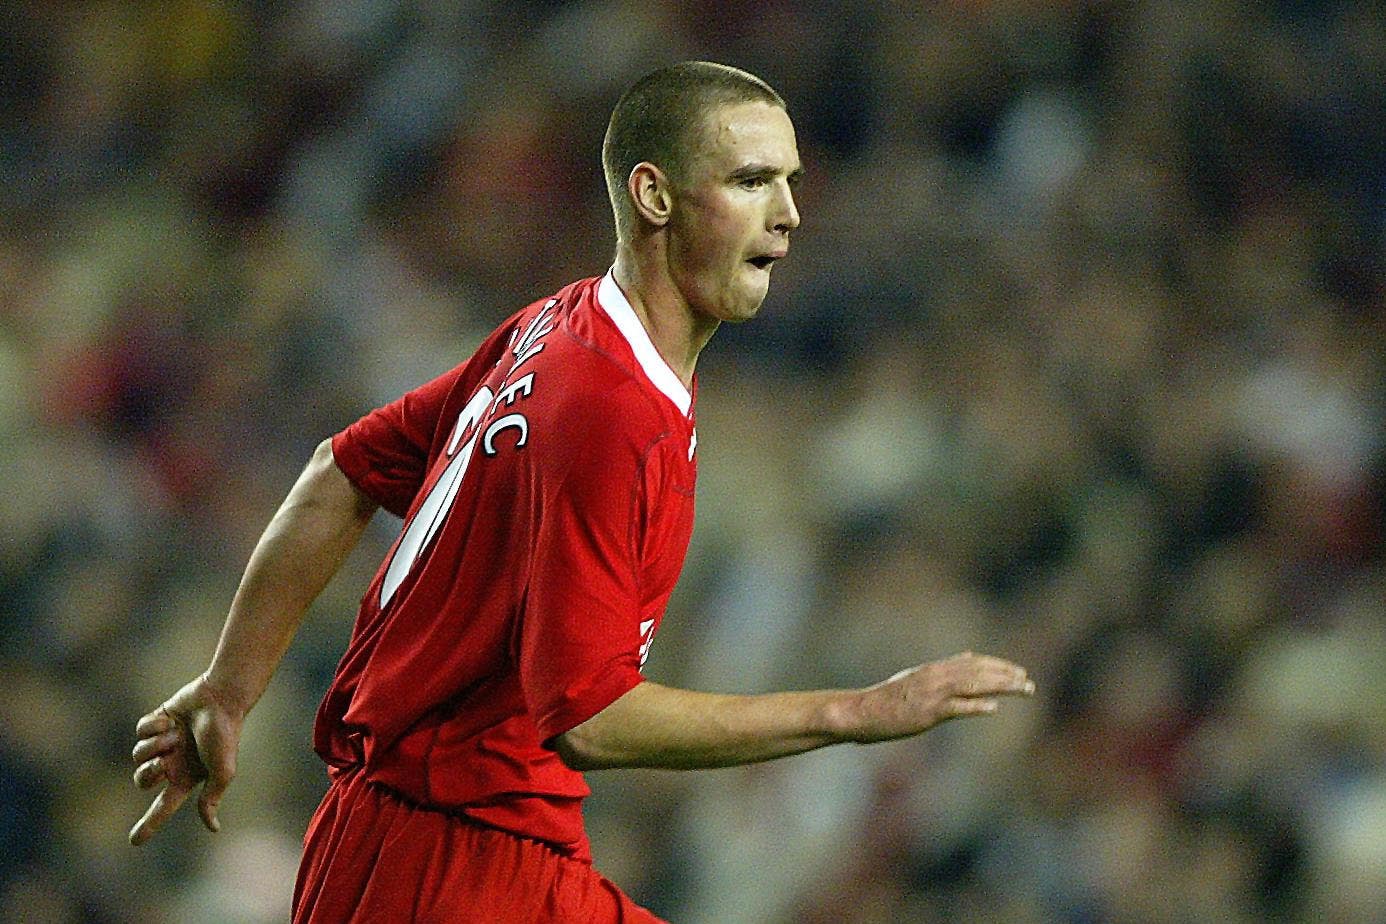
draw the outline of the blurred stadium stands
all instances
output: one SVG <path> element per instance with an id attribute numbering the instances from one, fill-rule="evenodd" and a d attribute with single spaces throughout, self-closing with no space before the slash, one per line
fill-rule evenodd
<path id="1" fill-rule="evenodd" d="M 460 359 L 503 315 L 575 278 L 605 271 L 613 248 L 597 150 L 619 91 L 652 66 L 694 56 L 754 70 L 788 98 L 806 167 L 801 227 L 759 320 L 718 334 L 700 366 L 700 518 L 683 583 L 648 664 L 655 680 L 728 691 L 867 684 L 916 662 L 971 647 L 1023 662 L 1040 685 L 1037 699 L 909 741 L 704 774 L 596 773 L 589 817 L 599 868 L 677 924 L 1386 921 L 1386 14 L 1368 0 L 1031 0 L 888 2 L 283 0 L 11 0 L 0 11 L 0 917 L 25 924 L 284 921 L 303 828 L 326 784 L 308 733 L 364 586 L 398 527 L 384 515 L 316 607 L 248 728 L 219 836 L 205 834 L 190 811 L 139 852 L 123 839 L 146 802 L 127 777 L 134 720 L 204 666 L 251 545 L 318 440 Z"/>

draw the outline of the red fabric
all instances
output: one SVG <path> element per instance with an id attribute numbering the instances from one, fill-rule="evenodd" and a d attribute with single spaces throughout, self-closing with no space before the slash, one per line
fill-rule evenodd
<path id="1" fill-rule="evenodd" d="M 367 775 L 418 805 L 465 814 L 488 825 L 547 842 L 570 857 L 589 857 L 579 806 L 589 790 L 545 742 L 595 714 L 640 682 L 643 649 L 659 623 L 682 564 L 693 521 L 693 416 L 682 412 L 644 373 L 629 343 L 597 300 L 598 279 L 576 283 L 519 313 L 494 333 L 467 363 L 352 425 L 332 440 L 338 466 L 358 487 L 388 509 L 406 511 L 405 528 L 364 597 L 347 651 L 317 717 L 314 747 L 333 768 L 364 765 Z"/>
<path id="2" fill-rule="evenodd" d="M 367 780 L 360 771 L 348 771 L 335 779 L 309 826 L 293 904 L 293 924 L 460 924 L 464 922 L 511 924 L 660 924 L 660 919 L 639 906 L 587 864 L 562 855 L 542 843 L 478 825 L 462 818 L 413 806 Z"/>

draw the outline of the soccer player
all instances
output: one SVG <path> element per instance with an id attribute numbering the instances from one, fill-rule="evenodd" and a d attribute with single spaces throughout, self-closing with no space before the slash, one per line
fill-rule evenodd
<path id="1" fill-rule="evenodd" d="M 695 361 L 721 322 L 753 318 L 799 219 L 793 192 L 802 171 L 786 104 L 766 83 L 745 72 L 713 63 L 685 61 L 637 81 L 615 107 L 604 142 L 603 161 L 617 229 L 616 263 L 606 275 L 576 282 L 512 316 L 458 367 L 368 415 L 320 445 L 252 553 L 209 668 L 138 722 L 134 780 L 143 788 L 163 787 L 129 835 L 136 845 L 151 838 L 199 784 L 202 822 L 218 831 L 217 806 L 233 776 L 241 725 L 271 678 L 306 609 L 340 565 L 378 506 L 404 517 L 403 530 L 365 593 L 349 645 L 316 718 L 314 747 L 328 765 L 331 784 L 307 831 L 294 900 L 294 921 L 648 922 L 657 920 L 593 869 L 579 809 L 587 790 L 580 771 L 613 767 L 713 768 L 770 759 L 840 742 L 872 742 L 918 734 L 947 719 L 993 713 L 1000 697 L 1034 691 L 1022 667 L 971 652 L 913 668 L 868 688 L 739 696 L 678 690 L 643 680 L 640 671 L 681 567 L 692 527 L 697 451 L 694 417 Z"/>

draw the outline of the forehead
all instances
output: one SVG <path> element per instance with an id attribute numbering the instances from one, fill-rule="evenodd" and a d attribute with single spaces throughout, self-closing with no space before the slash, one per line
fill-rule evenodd
<path id="1" fill-rule="evenodd" d="M 709 110 L 703 121 L 701 143 L 698 147 L 700 163 L 715 171 L 734 170 L 751 162 L 783 169 L 787 174 L 800 167 L 794 128 L 788 114 L 778 106 L 758 101 L 722 105 Z"/>

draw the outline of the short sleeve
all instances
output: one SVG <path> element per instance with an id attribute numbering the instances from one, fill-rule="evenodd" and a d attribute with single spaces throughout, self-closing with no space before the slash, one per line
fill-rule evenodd
<path id="1" fill-rule="evenodd" d="M 333 437 L 332 446 L 335 461 L 344 474 L 366 495 L 390 512 L 401 517 L 406 514 L 426 476 L 430 448 L 447 398 L 465 369 L 463 364 L 386 405 L 372 411 Z"/>
<path id="2" fill-rule="evenodd" d="M 503 357 L 520 319 L 537 306 L 531 305 L 494 330 L 467 361 L 385 406 L 378 408 L 331 438 L 336 465 L 365 494 L 394 515 L 405 517 L 426 477 L 431 449 L 449 397 L 460 388 L 468 395 Z"/>
<path id="3" fill-rule="evenodd" d="M 640 683 L 640 550 L 643 544 L 644 466 L 649 452 L 608 414 L 587 431 L 579 446 L 571 446 L 565 476 L 545 495 L 535 534 L 533 558 L 520 629 L 520 676 L 527 704 L 544 741 L 579 725 Z"/>

